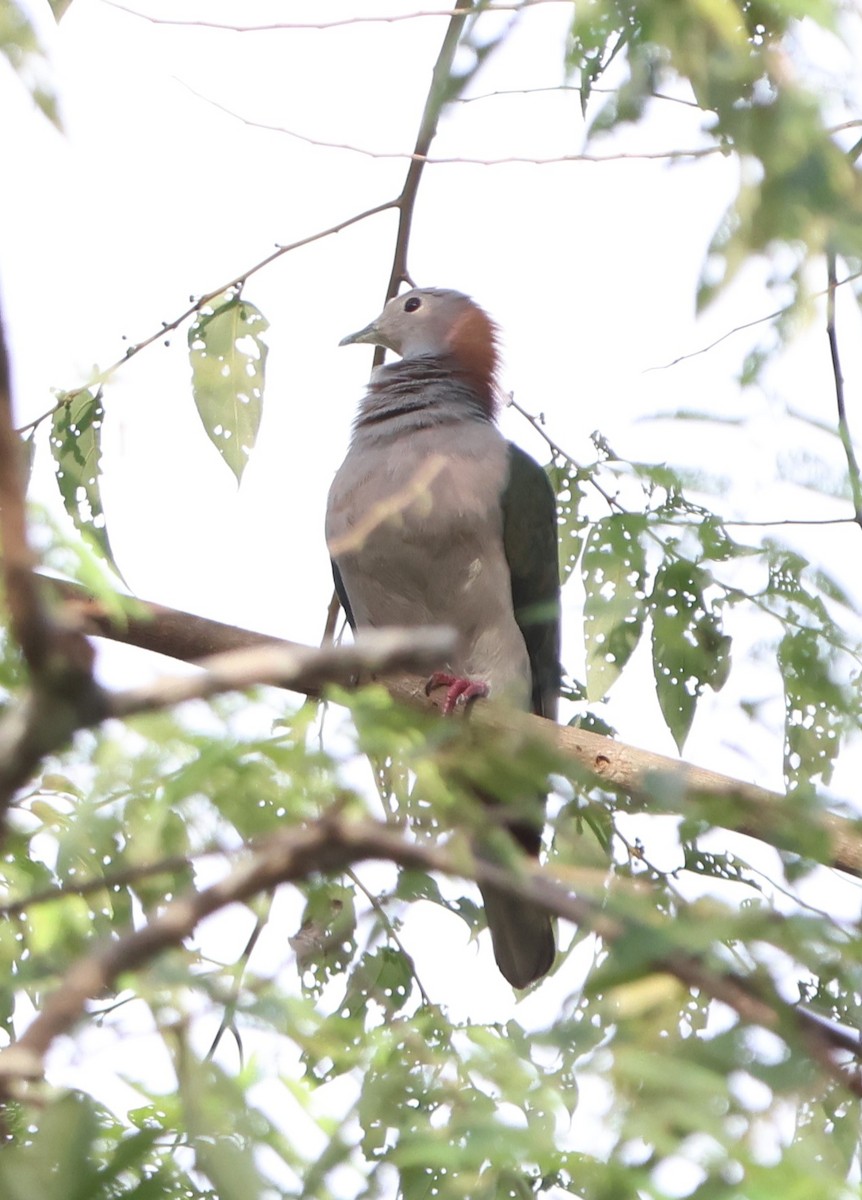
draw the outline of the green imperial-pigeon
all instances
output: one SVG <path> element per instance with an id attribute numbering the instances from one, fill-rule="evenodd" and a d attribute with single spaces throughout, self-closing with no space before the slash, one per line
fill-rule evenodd
<path id="1" fill-rule="evenodd" d="M 559 582 L 555 496 L 546 475 L 531 457 L 504 438 L 495 424 L 497 331 L 487 314 L 466 295 L 447 289 L 415 288 L 391 300 L 377 319 L 340 343 L 369 343 L 386 347 L 402 357 L 376 369 L 356 417 L 348 453 L 333 482 L 328 501 L 326 532 L 338 594 L 352 628 L 446 624 L 459 633 L 459 650 L 429 679 L 429 689 L 446 686 L 444 713 L 476 697 L 488 695 L 554 720 L 559 686 Z M 550 970 L 555 954 L 554 930 L 545 910 L 485 884 L 481 889 L 496 962 L 512 986 L 524 988 Z M 520 813 L 506 826 L 529 855 L 539 855 L 541 809 L 537 797 L 535 823 Z"/>

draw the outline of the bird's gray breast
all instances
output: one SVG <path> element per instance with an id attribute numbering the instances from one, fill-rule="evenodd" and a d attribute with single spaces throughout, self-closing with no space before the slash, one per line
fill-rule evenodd
<path id="1" fill-rule="evenodd" d="M 495 426 L 483 421 L 466 421 L 450 426 L 414 430 L 402 437 L 373 436 L 356 438 L 330 489 L 326 528 L 329 550 L 340 571 L 357 626 L 448 624 L 460 633 L 460 651 L 446 666 L 455 673 L 486 679 L 494 692 L 506 694 L 513 702 L 526 706 L 531 673 L 524 641 L 513 615 L 510 572 L 504 554 L 501 498 L 508 474 L 507 444 Z"/>

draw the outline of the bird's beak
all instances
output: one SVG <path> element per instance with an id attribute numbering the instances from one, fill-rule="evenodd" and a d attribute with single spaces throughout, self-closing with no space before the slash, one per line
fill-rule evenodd
<path id="1" fill-rule="evenodd" d="M 339 346 L 361 343 L 378 344 L 378 331 L 377 322 L 374 321 L 357 332 L 348 335 L 341 339 Z"/>

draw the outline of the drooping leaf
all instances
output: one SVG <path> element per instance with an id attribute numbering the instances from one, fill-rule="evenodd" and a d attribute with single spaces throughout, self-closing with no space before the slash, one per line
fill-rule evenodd
<path id="1" fill-rule="evenodd" d="M 207 434 L 239 482 L 255 443 L 261 419 L 267 354 L 268 348 L 262 337 L 268 327 L 268 322 L 258 309 L 235 292 L 230 291 L 215 299 L 202 310 L 190 329 L 188 337 L 195 403 Z"/>
<path id="2" fill-rule="evenodd" d="M 56 476 L 65 507 L 79 532 L 90 541 L 108 562 L 117 570 L 106 528 L 100 489 L 101 465 L 101 436 L 104 413 L 101 391 L 82 390 L 65 395 L 53 416 L 50 443 L 56 466 Z"/>
<path id="3" fill-rule="evenodd" d="M 355 953 L 356 917 L 352 890 L 330 881 L 320 883 L 309 883 L 306 888 L 306 904 L 300 928 L 288 941 L 296 956 L 298 966 L 302 974 L 304 987 L 313 994 L 317 994 L 332 976 L 342 971 Z"/>
<path id="4" fill-rule="evenodd" d="M 35 104 L 55 126 L 60 127 L 56 96 L 50 77 L 48 64 L 32 23 L 23 6 L 16 0 L 4 0 L 0 7 L 0 51 L 29 92 Z"/>
<path id="5" fill-rule="evenodd" d="M 784 687 L 785 711 L 784 768 L 786 782 L 791 788 L 818 782 L 828 785 L 841 743 L 842 734 L 853 711 L 842 686 L 833 678 L 830 649 L 817 631 L 811 628 L 791 629 L 786 630 L 778 649 L 778 661 Z"/>
<path id="6" fill-rule="evenodd" d="M 28 485 L 32 474 L 32 470 L 35 453 L 35 430 L 32 430 L 27 433 L 22 435 L 20 439 L 21 443 L 21 458 L 23 465 L 25 477 Z"/>
<path id="7" fill-rule="evenodd" d="M 558 551 L 561 583 L 565 583 L 577 564 L 584 535 L 588 522 L 579 510 L 580 502 L 584 496 L 580 471 L 566 460 L 556 456 L 545 468 L 556 495 L 558 523 Z"/>
<path id="8" fill-rule="evenodd" d="M 645 553 L 641 538 L 647 519 L 641 514 L 619 513 L 598 522 L 590 530 L 583 553 L 582 572 L 586 595 L 584 611 L 584 627 L 587 655 L 587 691 L 589 700 L 601 699 L 613 683 L 632 654 L 641 634 L 646 613 L 644 587 L 646 570 Z"/>
<path id="9" fill-rule="evenodd" d="M 340 1010 L 343 1016 L 358 1014 L 366 1009 L 370 1001 L 374 1000 L 392 1015 L 403 1007 L 413 987 L 413 976 L 412 965 L 403 952 L 384 945 L 374 952 L 364 955 L 351 972 Z"/>
<path id="10" fill-rule="evenodd" d="M 264 1194 L 264 1180 L 255 1161 L 253 1139 L 266 1136 L 267 1122 L 261 1113 L 250 1105 L 239 1080 L 226 1074 L 214 1062 L 199 1060 L 181 1034 L 177 1039 L 174 1061 L 179 1093 L 197 1168 L 211 1181 L 220 1200 L 261 1200 Z"/>
<path id="11" fill-rule="evenodd" d="M 579 5 L 575 12 L 566 47 L 566 67 L 568 72 L 578 76 L 580 88 L 581 110 L 585 113 L 594 87 L 625 45 L 637 25 L 636 6 L 631 0 L 611 0 L 605 4 Z"/>
<path id="12" fill-rule="evenodd" d="M 58 24 L 71 5 L 72 0 L 49 0 L 50 7 Z"/>
<path id="13" fill-rule="evenodd" d="M 667 558 L 658 570 L 649 602 L 653 628 L 652 637 L 653 663 L 657 694 L 662 713 L 680 751 L 689 731 L 698 699 L 707 684 L 717 691 L 723 686 L 730 668 L 730 638 L 723 633 L 719 608 L 704 595 L 712 580 L 709 572 L 702 567 L 685 559 Z"/>

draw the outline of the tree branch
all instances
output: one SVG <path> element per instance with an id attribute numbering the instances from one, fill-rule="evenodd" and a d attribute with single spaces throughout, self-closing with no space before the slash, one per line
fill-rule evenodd
<path id="1" fill-rule="evenodd" d="M 354 644 L 316 648 L 272 643 L 231 650 L 196 661 L 201 671 L 193 676 L 164 676 L 141 686 L 106 695 L 106 715 L 122 719 L 134 714 L 166 708 L 191 699 L 207 698 L 223 692 L 267 684 L 312 694 L 331 683 L 350 684 L 357 676 L 403 670 L 430 670 L 449 657 L 456 645 L 456 632 L 442 627 L 363 631 Z"/>
<path id="2" fill-rule="evenodd" d="M 153 862 L 137 864 L 122 870 L 107 873 L 101 876 L 73 882 L 69 880 L 58 886 L 43 888 L 19 899 L 0 905 L 0 919 L 17 916 L 37 906 L 58 902 L 70 896 L 87 896 L 102 891 L 112 891 L 161 874 L 176 874 L 191 867 L 195 861 L 208 856 L 225 854 L 225 850 L 219 846 L 198 851 L 193 855 L 172 855 Z"/>
<path id="3" fill-rule="evenodd" d="M 153 24 L 213 29 L 239 33 L 248 33 L 277 31 L 322 30 L 360 24 L 391 24 L 423 18 L 458 17 L 470 15 L 473 10 L 472 0 L 466 4 L 452 8 L 420 10 L 402 14 L 357 16 L 312 23 L 297 23 L 277 22 L 248 26 L 216 22 L 163 18 L 144 13 L 113 0 L 102 0 L 109 6 Z M 495 12 L 518 11 L 522 8 L 551 3 L 570 3 L 570 0 L 517 0 L 513 3 L 495 3 L 486 5 L 482 11 Z"/>
<path id="4" fill-rule="evenodd" d="M 178 316 L 169 322 L 162 323 L 159 329 L 142 340 L 128 347 L 123 357 L 96 375 L 89 384 L 104 383 L 131 358 L 181 325 L 226 291 L 243 286 L 246 280 L 285 254 L 338 233 L 355 224 L 398 206 L 400 202 L 397 198 L 374 206 L 326 228 L 287 244 L 280 245 L 271 253 L 231 280 L 200 296 Z M 19 434 L 35 428 L 61 408 L 68 401 L 64 399 L 51 408 L 18 429 Z"/>
<path id="5" fill-rule="evenodd" d="M 34 557 L 28 544 L 25 510 L 25 479 L 23 465 L 23 445 L 15 432 L 12 411 L 10 369 L 2 317 L 0 313 L 0 541 L 2 545 L 2 567 L 6 598 L 11 620 L 11 631 L 32 671 L 42 670 L 50 652 L 51 628 L 43 602 L 43 597 L 33 573 Z"/>
<path id="6" fill-rule="evenodd" d="M 2 318 L 0 313 L 0 538 L 3 579 L 13 635 L 20 647 L 30 672 L 30 688 L 21 702 L 9 708 L 0 719 L 0 815 L 17 789 L 28 777 L 46 752 L 65 742 L 75 729 L 103 716 L 102 693 L 92 678 L 93 652 L 83 633 L 55 621 L 49 612 L 33 569 L 34 558 L 27 540 L 22 444 L 14 429 L 8 357 Z"/>
<path id="7" fill-rule="evenodd" d="M 455 632 L 442 628 L 369 631 L 350 646 L 313 648 L 251 637 L 251 644 L 230 647 L 217 654 L 192 660 L 202 669 L 193 676 L 166 676 L 135 688 L 112 693 L 99 688 L 91 679 L 70 695 L 64 688 L 37 686 L 18 703 L 10 707 L 0 720 L 0 816 L 6 811 L 17 789 L 27 780 L 44 756 L 63 747 L 74 732 L 110 717 L 122 719 L 138 713 L 162 709 L 190 700 L 267 683 L 315 695 L 326 684 L 338 682 L 350 686 L 358 676 L 409 669 L 429 670 L 451 654 L 455 641 Z M 88 646 L 82 633 L 79 629 L 72 635 Z"/>
<path id="8" fill-rule="evenodd" d="M 821 810 L 810 813 L 805 823 L 782 794 L 581 729 L 557 724 L 529 714 L 508 712 L 485 702 L 472 706 L 470 722 L 524 742 L 537 738 L 560 754 L 561 770 L 584 771 L 589 781 L 617 794 L 631 809 L 679 813 L 687 800 L 696 799 L 709 805 L 709 816 L 716 826 L 738 832 L 805 857 L 816 857 L 810 842 L 817 841 L 817 861 L 862 878 L 862 823 Z M 85 631 L 187 661 L 195 661 L 208 654 L 269 644 L 307 652 L 309 648 L 176 610 L 139 602 L 144 615 L 118 621 L 76 585 L 54 580 L 44 580 L 70 603 Z M 384 680 L 394 699 L 425 712 L 440 706 L 425 694 L 423 678 L 401 675 Z M 319 680 L 306 694 L 319 695 Z M 291 686 L 306 691 L 296 679 Z"/>
<path id="9" fill-rule="evenodd" d="M 698 159 L 724 152 L 724 147 L 719 144 L 698 148 L 637 152 L 614 152 L 606 154 L 574 153 L 543 157 L 524 155 L 510 155 L 494 158 L 484 158 L 460 156 L 431 156 L 415 151 L 380 151 L 349 143 L 333 142 L 313 137 L 293 129 L 249 118 L 199 92 L 183 81 L 177 80 L 195 97 L 247 127 L 284 135 L 314 147 L 343 151 L 378 160 L 408 160 L 412 163 L 435 166 L 448 165 L 474 165 L 490 167 L 515 164 L 539 166 L 578 162 L 596 164 L 625 161 L 677 161 L 685 159 Z"/>
<path id="10" fill-rule="evenodd" d="M 740 324 L 730 329 L 711 342 L 694 351 L 683 354 L 665 363 L 646 368 L 644 373 L 666 370 L 680 363 L 707 353 L 728 339 L 741 332 L 767 322 L 776 320 L 789 312 L 792 305 L 780 308 L 762 316 Z M 862 272 L 854 272 L 845 278 L 836 282 L 832 288 L 829 287 L 813 294 L 812 299 L 830 295 L 830 289 L 834 294 L 834 289 L 842 286 L 859 278 Z"/>
<path id="11" fill-rule="evenodd" d="M 391 270 L 386 292 L 386 301 L 396 295 L 402 281 L 411 282 L 407 267 L 407 252 L 416 198 L 427 154 L 436 132 L 440 114 L 451 96 L 451 69 L 466 19 L 475 6 L 472 0 L 465 8 L 453 11 L 432 72 L 432 80 L 421 119 L 412 157 L 398 201 L 399 218 Z M 377 346 L 374 352 L 373 363 L 375 367 L 382 363 L 385 352 L 384 348 Z"/>
<path id="12" fill-rule="evenodd" d="M 46 1054 L 57 1037 L 69 1032 L 84 1015 L 87 1002 L 112 988 L 121 974 L 140 969 L 161 953 L 188 938 L 204 918 L 232 904 L 245 902 L 258 894 L 318 872 L 333 873 L 369 859 L 385 859 L 403 867 L 473 878 L 544 906 L 551 913 L 585 927 L 609 944 L 640 935 L 656 947 L 649 969 L 674 976 L 688 988 L 696 988 L 731 1007 L 744 1023 L 762 1026 L 785 1036 L 794 1029 L 803 1036 L 811 1054 L 832 1077 L 855 1095 L 862 1094 L 858 1074 L 845 1071 L 834 1060 L 834 1050 L 859 1052 L 858 1040 L 772 995 L 764 996 L 750 980 L 708 965 L 695 956 L 681 952 L 662 930 L 610 912 L 605 895 L 598 901 L 571 894 L 545 870 L 525 863 L 521 875 L 475 857 L 466 865 L 463 857 L 447 849 L 409 841 L 390 826 L 370 820 L 352 821 L 331 815 L 300 829 L 285 830 L 272 835 L 217 883 L 173 900 L 153 920 L 77 961 L 17 1042 L 0 1052 L 0 1078 L 8 1095 L 17 1081 L 41 1077 Z"/>

